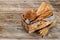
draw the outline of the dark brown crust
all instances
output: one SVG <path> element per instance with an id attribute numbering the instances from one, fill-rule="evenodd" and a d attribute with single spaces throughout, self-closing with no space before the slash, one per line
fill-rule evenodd
<path id="1" fill-rule="evenodd" d="M 24 19 L 29 19 L 31 21 L 35 19 L 36 18 L 36 14 L 35 10 L 34 10 L 30 8 L 30 9 L 25 12 L 23 16 Z"/>

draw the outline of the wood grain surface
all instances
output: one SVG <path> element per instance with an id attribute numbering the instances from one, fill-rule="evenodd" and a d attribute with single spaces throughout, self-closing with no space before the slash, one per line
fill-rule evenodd
<path id="1" fill-rule="evenodd" d="M 44 39 L 60 39 L 60 0 L 0 0 L 0 26 L 4 27 L 3 28 L 3 29 L 0 33 L 0 39 L 6 39 L 4 38 L 9 39 L 23 39 L 23 40 L 27 39 L 30 40 L 28 39 L 34 40 L 32 39 L 36 40 L 40 40 L 41 39 L 41 40 Z M 49 32 L 47 36 L 43 38 L 42 39 L 41 36 L 40 35 L 35 33 L 29 34 L 27 33 L 21 25 L 21 15 L 26 9 L 31 8 L 37 9 L 40 5 L 41 2 L 46 2 L 50 3 L 53 7 L 54 14 L 56 15 L 57 23 Z"/>

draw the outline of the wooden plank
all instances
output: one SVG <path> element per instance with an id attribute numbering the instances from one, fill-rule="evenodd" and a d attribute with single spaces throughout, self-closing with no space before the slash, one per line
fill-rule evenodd
<path id="1" fill-rule="evenodd" d="M 0 25 L 4 27 L 4 30 L 2 32 L 0 32 L 0 38 L 8 38 L 8 39 L 35 39 L 38 40 L 38 39 L 43 39 L 43 38 L 41 38 L 41 36 L 34 33 L 31 34 L 29 34 L 24 30 L 24 28 L 21 26 L 21 13 L 23 13 L 26 9 L 28 9 L 28 8 L 34 8 L 37 9 L 40 5 L 41 2 L 45 1 L 45 0 L 0 0 Z M 47 2 L 53 5 L 55 9 L 54 9 L 54 13 L 56 15 L 56 18 L 58 20 L 56 26 L 52 28 L 48 35 L 45 37 L 43 37 L 48 39 L 57 39 L 60 38 L 60 18 L 59 18 L 60 17 L 60 14 L 59 14 L 60 12 L 59 12 L 60 10 L 59 10 L 60 8 L 57 8 L 60 7 L 60 5 L 57 5 L 57 4 L 60 4 L 60 3 L 59 3 L 60 1 L 59 2 L 57 2 L 57 4 L 56 4 L 56 1 L 53 1 L 53 0 L 49 1 L 49 0 L 46 0 L 46 2 Z M 54 6 L 56 4 L 56 6 Z"/>

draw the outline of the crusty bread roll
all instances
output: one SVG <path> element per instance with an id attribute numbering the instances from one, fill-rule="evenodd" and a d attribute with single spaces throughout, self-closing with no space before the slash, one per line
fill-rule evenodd
<path id="1" fill-rule="evenodd" d="M 30 21 L 34 20 L 36 17 L 36 13 L 34 9 L 30 8 L 28 10 L 24 12 L 23 17 L 24 20 L 27 19 Z"/>

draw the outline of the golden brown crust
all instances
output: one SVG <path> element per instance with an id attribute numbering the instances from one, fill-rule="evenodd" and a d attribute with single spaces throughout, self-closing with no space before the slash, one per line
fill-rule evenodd
<path id="1" fill-rule="evenodd" d="M 39 17 L 35 20 L 42 20 L 42 19 L 50 17 L 53 13 L 52 12 L 51 5 L 44 2 L 44 3 L 41 4 L 41 8 L 40 7 L 37 11 L 37 16 L 39 13 Z M 43 9 L 44 10 L 41 10 L 39 9 Z M 44 6 L 44 9 L 43 8 Z"/>
<path id="2" fill-rule="evenodd" d="M 43 28 L 50 24 L 52 22 L 48 22 L 43 21 L 35 23 L 29 26 L 32 28 L 34 28 L 32 31 L 30 28 L 31 32 L 31 33 L 35 31 Z"/>
<path id="3" fill-rule="evenodd" d="M 53 15 L 51 12 L 52 11 L 47 11 L 49 12 L 44 13 L 44 16 L 43 14 L 39 16 L 36 20 L 42 20 L 49 17 Z"/>
<path id="4" fill-rule="evenodd" d="M 47 4 L 48 3 L 45 2 L 41 3 L 41 4 L 36 13 L 37 13 L 37 16 L 42 14 L 45 9 L 47 5 Z"/>
<path id="5" fill-rule="evenodd" d="M 51 28 L 56 24 L 56 20 L 54 20 L 49 26 L 44 28 L 40 30 L 39 31 L 40 35 L 43 37 L 47 35 L 49 30 L 51 29 L 49 28 Z"/>
<path id="6" fill-rule="evenodd" d="M 30 25 L 26 24 L 23 20 L 23 25 L 26 30 L 30 33 L 35 32 L 35 31 L 43 28 L 47 26 L 45 25 L 49 25 L 51 22 L 41 21 L 38 22 Z"/>

